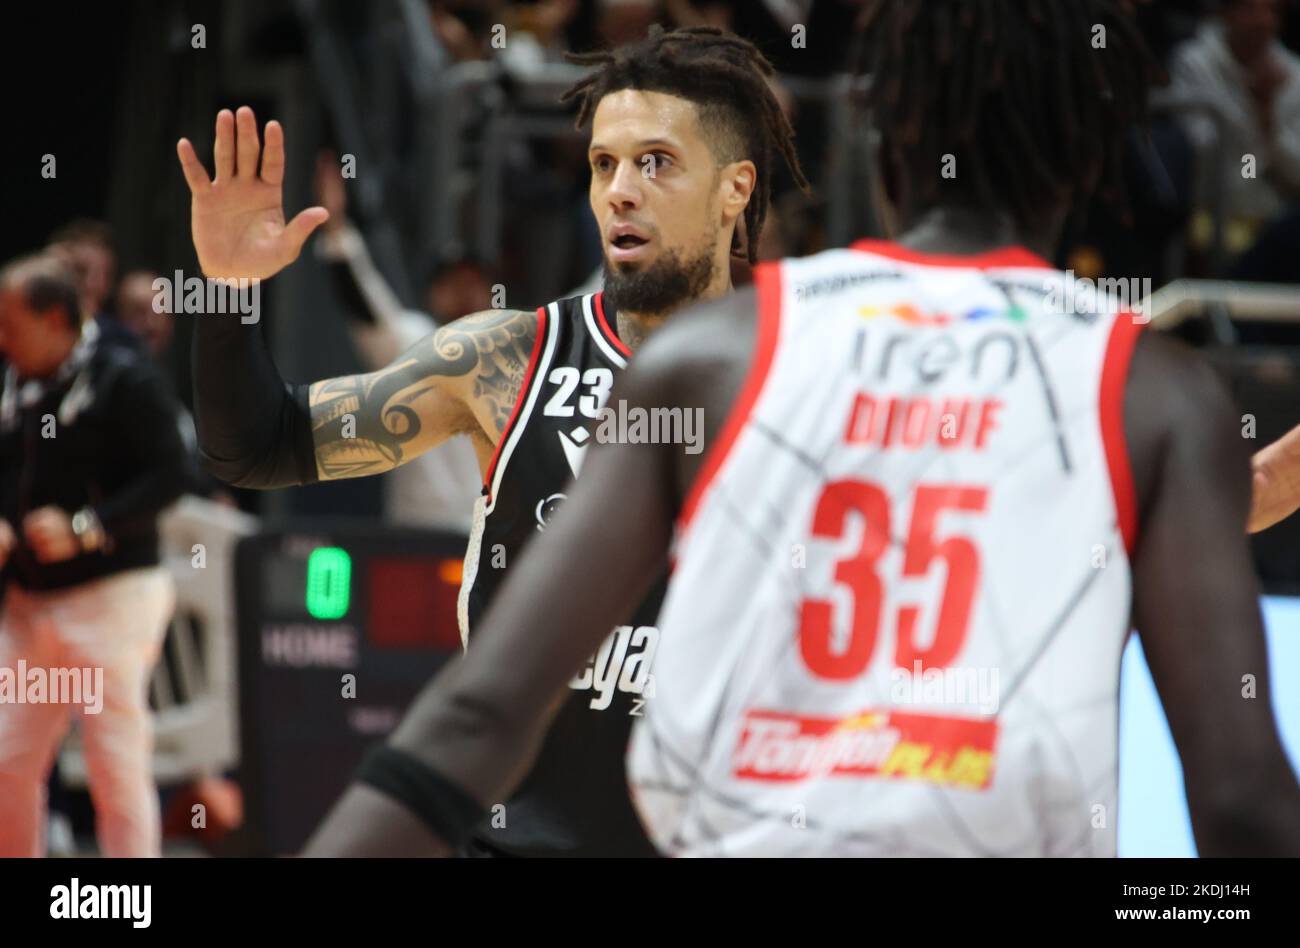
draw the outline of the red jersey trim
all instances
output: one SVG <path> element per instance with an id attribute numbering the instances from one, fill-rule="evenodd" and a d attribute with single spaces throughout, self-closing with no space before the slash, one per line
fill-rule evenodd
<path id="1" fill-rule="evenodd" d="M 488 493 L 488 503 L 491 504 L 491 484 L 502 451 L 513 433 L 518 418 L 526 401 L 547 334 L 547 318 L 546 307 L 538 307 L 538 325 L 525 376 L 509 419 L 501 434 L 484 477 L 484 488 Z"/>
<path id="2" fill-rule="evenodd" d="M 603 291 L 594 294 L 594 308 L 597 322 L 607 341 L 619 351 L 626 358 L 630 358 L 632 354 L 630 350 L 611 328 L 606 318 L 603 307 Z"/>
<path id="3" fill-rule="evenodd" d="M 708 452 L 683 504 L 677 523 L 679 535 L 688 528 L 701 501 L 734 445 L 750 416 L 767 379 L 774 357 L 779 336 L 782 295 L 782 276 L 780 262 L 760 263 L 753 272 L 757 295 L 758 323 L 756 345 L 751 365 L 716 442 Z"/>
<path id="4" fill-rule="evenodd" d="M 1056 270 L 1053 265 L 1028 249 L 1018 246 L 1008 246 L 973 255 L 953 255 L 931 254 L 911 249 L 891 241 L 864 239 L 849 245 L 852 250 L 871 253 L 904 262 L 932 266 L 986 269 L 1005 268 L 1027 268 Z"/>
<path id="5" fill-rule="evenodd" d="M 1100 383 L 1099 410 L 1101 433 L 1120 530 L 1128 555 L 1133 556 L 1137 540 L 1137 508 L 1136 495 L 1124 427 L 1123 410 L 1124 396 L 1132 354 L 1139 334 L 1145 324 L 1133 318 L 1133 314 L 1125 312 L 1117 315 L 1112 325 L 1105 352 Z"/>

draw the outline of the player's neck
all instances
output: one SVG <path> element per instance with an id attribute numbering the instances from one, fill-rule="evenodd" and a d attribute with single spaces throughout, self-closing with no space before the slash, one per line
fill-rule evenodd
<path id="1" fill-rule="evenodd" d="M 1049 260 L 1054 256 L 1063 214 L 1052 220 L 1038 233 L 1032 233 L 1019 226 L 1010 214 L 967 206 L 953 205 L 933 208 L 917 216 L 898 238 L 898 243 L 910 249 L 925 253 L 944 255 L 969 256 L 1009 246 L 1022 246 Z"/>
<path id="2" fill-rule="evenodd" d="M 674 313 L 690 306 L 728 295 L 732 289 L 729 261 L 727 267 L 716 270 L 714 278 L 703 293 L 689 300 L 676 310 L 656 314 L 637 313 L 619 310 L 616 315 L 616 330 L 621 341 L 632 351 L 636 351 L 652 333 L 666 322 Z"/>

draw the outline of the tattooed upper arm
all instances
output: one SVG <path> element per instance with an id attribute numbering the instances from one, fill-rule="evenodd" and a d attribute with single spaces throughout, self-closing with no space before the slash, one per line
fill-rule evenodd
<path id="1" fill-rule="evenodd" d="M 322 480 L 355 477 L 387 471 L 414 458 L 455 434 L 464 433 L 486 438 L 495 445 L 511 413 L 527 367 L 537 327 L 537 313 L 513 310 L 493 310 L 469 315 L 443 327 L 416 343 L 388 366 L 375 372 L 318 381 L 309 388 L 317 467 Z"/>

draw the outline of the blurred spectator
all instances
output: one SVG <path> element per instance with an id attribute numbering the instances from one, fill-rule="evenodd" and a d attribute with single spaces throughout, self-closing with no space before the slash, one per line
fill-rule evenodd
<path id="1" fill-rule="evenodd" d="M 856 14 L 853 4 L 846 5 L 836 0 L 692 0 L 665 0 L 665 6 L 674 27 L 711 26 L 734 32 L 755 44 L 779 70 L 807 74 L 817 71 L 819 63 L 830 71 L 844 68 L 851 33 L 851 19 L 841 28 L 823 28 Z M 802 27 L 802 40 L 795 45 L 796 27 Z"/>
<path id="2" fill-rule="evenodd" d="M 158 295 L 153 285 L 159 274 L 146 270 L 135 270 L 124 275 L 119 285 L 116 297 L 116 319 L 142 342 L 146 351 L 156 363 L 161 363 L 171 343 L 174 333 L 174 319 L 165 307 L 171 302 L 168 294 L 163 294 L 166 301 L 159 312 L 155 310 L 154 299 Z"/>
<path id="3" fill-rule="evenodd" d="M 424 296 L 433 315 L 404 308 L 374 263 L 359 231 L 347 219 L 346 189 L 335 156 L 322 151 L 317 163 L 316 188 L 318 202 L 331 212 L 315 245 L 318 256 L 325 262 L 349 318 L 350 335 L 366 370 L 380 370 L 444 323 L 492 306 L 491 290 L 481 269 L 468 259 L 436 269 Z M 384 475 L 386 490 L 385 515 L 389 521 L 466 532 L 471 524 L 474 503 L 483 486 L 474 449 L 467 438 L 453 438 Z"/>
<path id="4" fill-rule="evenodd" d="M 653 24 L 661 21 L 661 3 L 657 0 L 598 0 L 596 17 L 596 32 L 603 47 L 616 48 L 645 38 Z"/>
<path id="5" fill-rule="evenodd" d="M 0 269 L 0 350 L 8 362 L 0 395 L 0 549 L 6 593 L 0 619 L 0 667 L 72 671 L 80 679 L 92 672 L 93 690 L 7 706 L 0 716 L 0 856 L 36 856 L 44 849 L 44 783 L 74 707 L 80 705 L 85 757 L 101 851 L 106 857 L 160 855 L 160 808 L 151 773 L 152 739 L 145 690 L 171 615 L 175 594 L 171 577 L 159 563 L 157 515 L 182 492 L 185 458 L 175 424 L 175 407 L 157 371 L 134 350 L 102 344 L 96 322 L 82 318 L 79 296 L 85 289 L 52 255 L 28 257 Z"/>
<path id="6" fill-rule="evenodd" d="M 1130 134 L 1125 143 L 1123 157 L 1124 195 L 1097 195 L 1069 217 L 1061 242 L 1058 262 L 1080 279 L 1123 278 L 1151 278 L 1156 286 L 1184 274 L 1188 223 L 1192 215 L 1193 174 L 1196 163 L 1189 137 L 1176 117 L 1161 114 L 1153 116 L 1147 128 Z"/>
<path id="7" fill-rule="evenodd" d="M 465 62 L 489 58 L 491 51 L 492 26 L 502 22 L 505 5 L 501 0 L 430 0 L 430 16 L 434 33 L 455 62 Z"/>
<path id="8" fill-rule="evenodd" d="M 165 371 L 166 359 L 175 331 L 174 316 L 169 312 L 170 294 L 163 293 L 156 308 L 155 300 L 159 295 L 153 284 L 160 275 L 150 270 L 135 270 L 124 275 L 119 285 L 116 297 L 117 319 L 139 340 L 142 354 L 148 356 L 161 371 Z M 185 492 L 210 499 L 231 507 L 238 505 L 225 484 L 206 471 L 200 457 L 193 417 L 177 398 L 168 379 L 168 391 L 175 401 L 177 425 L 186 457 Z"/>
<path id="9" fill-rule="evenodd" d="M 512 72 L 525 72 L 542 63 L 562 62 L 568 48 L 567 31 L 579 10 L 579 0 L 540 0 L 534 3 L 513 3 L 510 9 L 511 40 L 499 54 L 504 66 Z"/>
<path id="10" fill-rule="evenodd" d="M 1174 51 L 1171 72 L 1173 91 L 1210 102 L 1221 116 L 1222 146 L 1230 166 L 1228 203 L 1234 218 L 1229 233 L 1229 249 L 1236 254 L 1259 240 L 1263 243 L 1252 252 L 1260 262 L 1248 279 L 1300 279 L 1294 247 L 1300 191 L 1300 59 L 1279 42 L 1283 10 L 1281 0 L 1224 0 L 1220 14 L 1204 23 L 1195 38 Z M 1208 119 L 1194 115 L 1186 120 L 1186 129 L 1197 147 L 1205 148 L 1213 140 L 1214 130 Z M 1255 174 L 1247 174 L 1246 156 L 1253 157 Z M 1276 260 L 1284 272 L 1264 273 Z M 1208 162 L 1201 162 L 1207 172 L 1214 171 Z M 1279 242 L 1292 240 L 1288 249 Z M 1209 183 L 1203 180 L 1201 194 Z"/>
<path id="11" fill-rule="evenodd" d="M 79 288 L 81 312 L 98 323 L 101 336 L 104 342 L 136 348 L 141 344 L 138 338 L 106 312 L 106 304 L 112 295 L 116 276 L 117 261 L 110 228 L 104 222 L 88 219 L 75 219 L 57 230 L 51 237 L 48 249 L 62 260 L 73 272 Z"/>
<path id="12" fill-rule="evenodd" d="M 50 249 L 62 256 L 73 270 L 78 282 L 82 312 L 92 317 L 101 314 L 113 288 L 116 266 L 116 258 L 109 227 L 102 222 L 86 219 L 76 219 L 61 227 L 50 238 Z"/>
<path id="13" fill-rule="evenodd" d="M 444 324 L 465 315 L 486 310 L 492 307 L 492 289 L 483 265 L 471 254 L 436 262 L 429 276 L 424 301 L 427 310 L 438 324 Z"/>
<path id="14" fill-rule="evenodd" d="M 1134 7 L 1135 18 L 1147 44 L 1160 63 L 1168 65 L 1173 49 L 1194 37 L 1205 18 L 1207 9 L 1217 5 L 1217 0 L 1161 0 L 1161 3 L 1142 3 Z"/>
<path id="15" fill-rule="evenodd" d="M 733 30 L 734 13 L 732 4 L 726 0 L 665 0 L 665 6 L 676 27 L 685 28 L 707 26 L 729 30 Z"/>

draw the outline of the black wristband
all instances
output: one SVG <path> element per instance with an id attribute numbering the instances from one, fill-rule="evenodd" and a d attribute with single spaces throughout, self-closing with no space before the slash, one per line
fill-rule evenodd
<path id="1" fill-rule="evenodd" d="M 477 802 L 437 772 L 412 755 L 382 743 L 368 753 L 357 771 L 356 780 L 377 789 L 401 803 L 453 849 L 460 850 L 486 815 L 486 810 Z"/>

